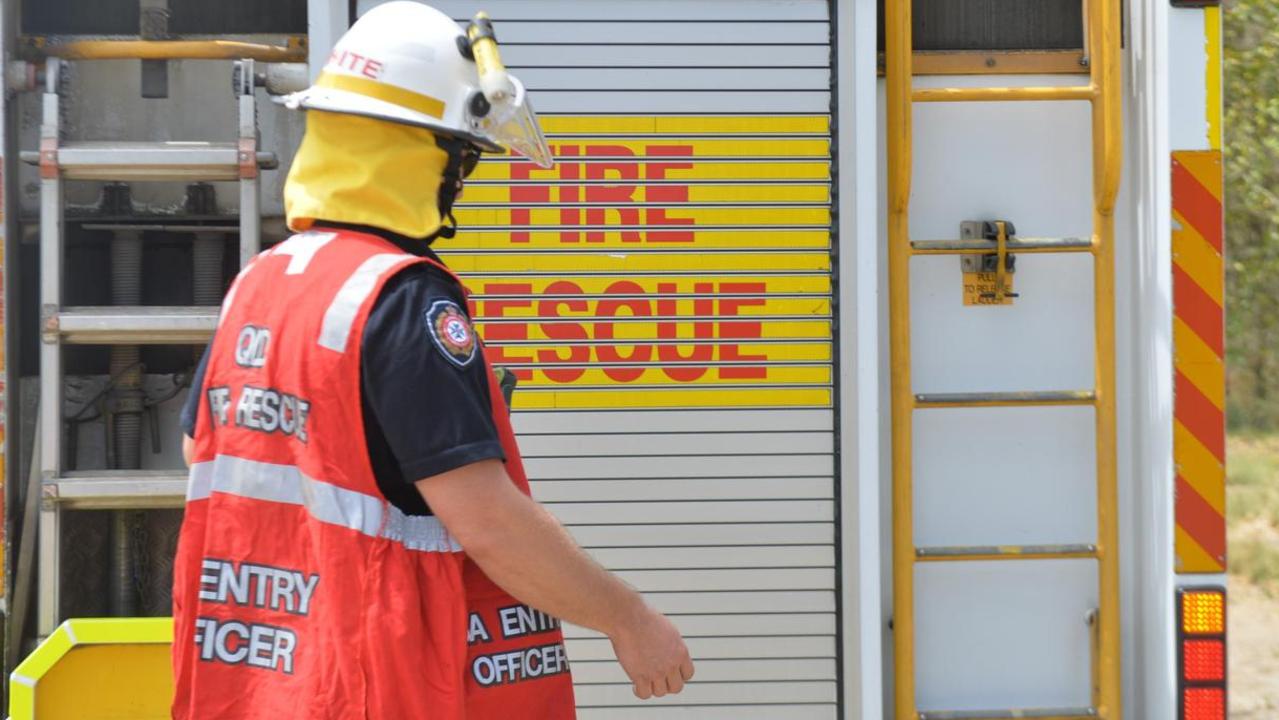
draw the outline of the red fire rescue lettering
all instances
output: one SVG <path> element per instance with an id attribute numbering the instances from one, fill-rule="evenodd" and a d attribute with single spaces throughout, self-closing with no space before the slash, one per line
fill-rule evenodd
<path id="1" fill-rule="evenodd" d="M 741 342 L 762 338 L 762 324 L 759 320 L 731 319 L 766 304 L 764 282 L 698 282 L 693 285 L 692 316 L 687 321 L 677 318 L 676 283 L 658 283 L 656 293 L 650 293 L 634 281 L 620 280 L 608 285 L 603 294 L 620 296 L 591 299 L 573 297 L 584 295 L 580 285 L 564 279 L 549 284 L 543 291 L 544 299 L 529 299 L 534 287 L 529 283 L 486 283 L 481 292 L 490 298 L 477 302 L 473 312 L 482 325 L 490 360 L 498 365 L 533 365 L 553 383 L 572 383 L 580 379 L 593 363 L 606 363 L 602 370 L 609 379 L 623 383 L 634 382 L 655 368 L 676 382 L 695 382 L 705 377 L 715 362 L 727 363 L 713 369 L 719 379 L 755 380 L 767 378 L 764 355 L 742 353 Z M 637 339 L 617 339 L 615 317 L 652 317 L 657 327 L 657 343 Z M 562 343 L 559 347 L 532 350 L 522 347 L 535 323 L 550 343 Z M 513 322 L 514 311 L 531 307 L 538 320 L 531 322 Z M 514 369 L 515 375 L 524 380 L 532 379 L 532 369 Z M 692 343 L 681 347 L 678 341 L 691 335 L 679 330 L 691 328 Z M 512 321 L 486 322 L 508 317 Z M 522 345 L 503 345 L 516 340 Z"/>
<path id="2" fill-rule="evenodd" d="M 692 230 L 633 229 L 642 226 L 693 226 L 694 218 L 668 215 L 668 208 L 649 206 L 686 204 L 689 200 L 688 185 L 645 184 L 649 182 L 665 180 L 667 171 L 693 168 L 692 162 L 659 161 L 663 157 L 689 157 L 694 153 L 692 145 L 648 145 L 644 149 L 645 162 L 632 161 L 636 153 L 624 145 L 574 145 L 562 144 L 551 147 L 558 160 L 554 168 L 546 170 L 527 162 L 511 163 L 511 180 L 521 181 L 545 179 L 548 185 L 513 185 L 509 191 L 512 205 L 556 202 L 569 206 L 560 208 L 558 225 L 602 226 L 613 224 L 631 228 L 621 230 L 621 241 L 627 243 L 692 243 L 695 237 Z M 606 232 L 596 229 L 587 231 L 561 230 L 561 243 L 603 243 Z M 511 210 L 511 223 L 513 227 L 531 226 L 531 210 L 517 207 Z M 530 243 L 529 231 L 515 230 L 509 235 L 512 243 Z M 616 162 L 598 161 L 576 163 L 567 159 L 575 156 L 617 158 Z M 643 184 L 645 208 L 638 205 L 637 191 Z M 571 207 L 582 203 L 600 204 L 600 207 Z M 616 185 L 599 181 L 617 179 Z M 575 180 L 594 181 L 578 185 Z"/>

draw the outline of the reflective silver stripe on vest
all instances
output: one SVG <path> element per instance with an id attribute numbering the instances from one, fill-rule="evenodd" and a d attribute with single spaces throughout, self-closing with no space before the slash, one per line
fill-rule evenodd
<path id="1" fill-rule="evenodd" d="M 316 254 L 320 250 L 337 237 L 336 233 L 325 233 L 311 231 L 298 234 L 277 245 L 269 252 L 273 255 L 284 255 L 290 258 L 284 274 L 289 275 L 298 275 L 304 273 Z"/>
<path id="2" fill-rule="evenodd" d="M 381 275 L 396 264 L 415 257 L 404 253 L 383 253 L 367 258 L 346 281 L 337 293 L 325 313 L 318 342 L 320 346 L 338 352 L 344 352 L 358 311 L 373 291 Z"/>
<path id="3" fill-rule="evenodd" d="M 379 497 L 364 494 L 309 477 L 293 466 L 260 462 L 221 454 L 210 462 L 197 463 L 191 466 L 187 502 L 208 498 L 214 492 L 263 501 L 304 506 L 316 521 L 351 529 L 370 537 L 383 538 L 399 543 L 409 550 L 429 552 L 459 552 L 461 548 L 435 516 L 408 516 Z"/>

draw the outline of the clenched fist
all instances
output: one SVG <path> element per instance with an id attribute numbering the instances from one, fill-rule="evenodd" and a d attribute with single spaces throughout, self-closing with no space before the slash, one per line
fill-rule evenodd
<path id="1" fill-rule="evenodd" d="M 668 618 L 645 605 L 637 612 L 632 621 L 625 624 L 610 637 L 616 656 L 632 682 L 635 695 L 641 699 L 679 693 L 694 674 L 694 667 L 687 647 L 678 630 Z"/>

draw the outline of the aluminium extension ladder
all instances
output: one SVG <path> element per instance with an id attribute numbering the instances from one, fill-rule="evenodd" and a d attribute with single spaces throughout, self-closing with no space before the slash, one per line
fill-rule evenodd
<path id="1" fill-rule="evenodd" d="M 890 342 L 891 366 L 895 688 L 894 717 L 900 720 L 991 719 L 1025 717 L 1065 720 L 1076 718 L 1121 719 L 1115 374 L 1114 217 L 1121 158 L 1120 0 L 1086 1 L 1086 52 L 1091 51 L 1088 84 L 1059 87 L 955 88 L 916 89 L 912 81 L 912 0 L 889 0 L 885 3 L 888 148 L 888 206 Z M 972 102 L 977 101 L 1088 101 L 1092 105 L 1093 237 L 1014 240 L 1003 223 L 997 223 L 996 293 L 1006 292 L 1005 261 L 1007 252 L 1090 253 L 1094 261 L 1094 388 L 1053 392 L 1002 392 L 915 394 L 911 380 L 910 261 L 916 255 L 989 255 L 993 247 L 985 240 L 912 241 L 909 232 L 913 105 L 917 102 Z M 1077 708 L 1009 709 L 982 711 L 920 711 L 917 706 L 915 664 L 915 564 L 921 562 L 957 562 L 983 560 L 1072 559 L 1095 559 L 1098 574 L 1099 605 L 1087 618 L 1092 633 L 1091 706 Z M 1063 406 L 1092 406 L 1095 412 L 1097 539 L 1095 544 L 994 547 L 916 547 L 914 540 L 912 452 L 914 410 L 942 408 Z"/>
<path id="2" fill-rule="evenodd" d="M 46 637 L 59 625 L 61 513 L 66 509 L 134 509 L 182 506 L 187 476 L 181 471 L 98 470 L 71 472 L 63 470 L 63 345 L 203 344 L 215 329 L 219 307 L 167 307 L 137 306 L 71 307 L 63 306 L 64 212 L 64 180 L 158 181 L 237 181 L 239 185 L 239 229 L 241 266 L 260 250 L 260 167 L 273 167 L 274 154 L 260 151 L 254 92 L 255 73 L 252 60 L 241 60 L 235 90 L 238 97 L 238 142 L 75 142 L 62 140 L 59 87 L 63 61 L 51 57 L 47 63 L 39 155 L 30 159 L 40 166 L 40 290 L 41 306 L 40 403 L 38 445 L 41 484 L 37 634 Z"/>

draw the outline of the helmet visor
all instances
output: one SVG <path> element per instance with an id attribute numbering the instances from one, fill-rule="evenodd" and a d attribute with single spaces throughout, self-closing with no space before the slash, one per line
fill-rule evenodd
<path id="1" fill-rule="evenodd" d="M 551 168 L 554 163 L 551 153 L 523 84 L 513 76 L 509 76 L 515 91 L 506 95 L 501 102 L 493 104 L 489 113 L 480 120 L 480 128 L 492 141 L 529 159 L 542 168 Z"/>

